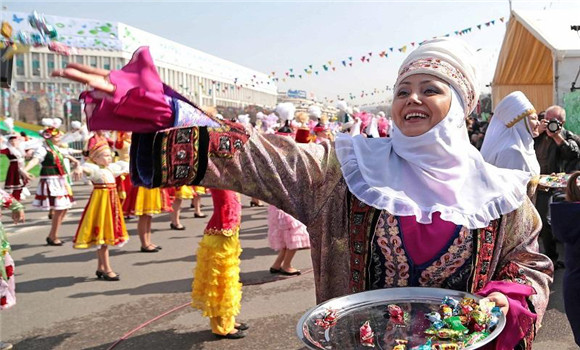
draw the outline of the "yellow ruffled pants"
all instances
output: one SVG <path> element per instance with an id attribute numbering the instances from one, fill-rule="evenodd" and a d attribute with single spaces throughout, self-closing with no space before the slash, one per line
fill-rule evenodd
<path id="1" fill-rule="evenodd" d="M 239 240 L 239 229 L 234 234 L 228 237 L 221 235 L 203 235 L 197 254 L 197 263 L 194 273 L 194 280 L 192 284 L 192 307 L 202 311 L 204 317 L 209 317 L 213 333 L 225 335 L 234 330 L 235 318 L 239 313 L 241 305 L 242 285 L 239 280 L 239 270 L 240 261 L 239 257 L 242 251 Z"/>

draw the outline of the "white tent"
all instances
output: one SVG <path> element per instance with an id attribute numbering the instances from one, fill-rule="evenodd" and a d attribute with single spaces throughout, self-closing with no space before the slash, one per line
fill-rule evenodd
<path id="1" fill-rule="evenodd" d="M 511 12 L 492 84 L 492 97 L 494 105 L 511 92 L 519 90 L 525 93 L 538 111 L 543 110 L 553 104 L 563 105 L 564 95 L 570 92 L 572 84 L 575 80 L 580 68 L 580 32 L 571 29 L 571 26 L 580 26 L 580 18 L 579 13 L 572 11 L 547 10 L 543 11 L 515 11 Z M 575 85 L 580 88 L 580 80 Z"/>

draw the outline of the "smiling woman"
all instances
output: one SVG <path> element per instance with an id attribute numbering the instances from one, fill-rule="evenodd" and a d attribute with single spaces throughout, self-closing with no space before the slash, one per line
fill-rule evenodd
<path id="1" fill-rule="evenodd" d="M 447 83 L 440 79 L 431 75 L 424 74 L 410 75 L 400 83 L 395 93 L 395 97 L 393 101 L 392 110 L 393 119 L 396 125 L 405 136 L 418 136 L 423 134 L 441 121 L 447 114 L 449 110 L 451 102 L 451 94 L 450 89 Z"/>
<path id="2" fill-rule="evenodd" d="M 545 312 L 553 269 L 548 258 L 538 253 L 537 242 L 540 220 L 525 192 L 530 175 L 521 171 L 497 168 L 486 163 L 479 152 L 469 143 L 465 120 L 477 104 L 478 94 L 473 53 L 463 42 L 449 39 L 436 39 L 422 44 L 403 62 L 395 88 L 397 95 L 393 107 L 395 124 L 390 138 L 369 138 L 339 134 L 335 142 L 298 145 L 290 139 L 275 135 L 260 135 L 237 124 L 200 115 L 195 123 L 182 124 L 176 105 L 197 108 L 161 82 L 147 50 L 141 47 L 123 70 L 101 75 L 84 67 L 72 67 L 95 76 L 94 85 L 101 93 L 88 92 L 89 118 L 98 118 L 104 128 L 114 128 L 114 118 L 136 118 L 150 123 L 127 124 L 136 131 L 142 126 L 158 130 L 176 125 L 182 126 L 157 132 L 154 142 L 142 142 L 135 136 L 132 146 L 136 153 L 135 174 L 152 173 L 155 185 L 186 184 L 233 190 L 266 201 L 306 224 L 311 240 L 311 249 L 318 302 L 344 295 L 372 289 L 412 286 L 456 289 L 485 296 L 496 303 L 506 315 L 506 328 L 494 344 L 495 349 L 529 348 Z M 64 74 L 72 79 L 93 78 L 64 70 Z M 114 85 L 114 89 L 106 87 L 105 80 Z M 146 172 L 136 171 L 147 166 Z"/>

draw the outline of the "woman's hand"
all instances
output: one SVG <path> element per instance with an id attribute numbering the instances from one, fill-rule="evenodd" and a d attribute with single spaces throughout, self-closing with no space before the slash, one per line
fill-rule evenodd
<path id="1" fill-rule="evenodd" d="M 495 303 L 497 307 L 499 307 L 503 314 L 507 316 L 507 314 L 509 310 L 509 303 L 507 298 L 503 293 L 499 292 L 492 292 L 485 298 L 482 300 L 487 300 Z"/>
<path id="2" fill-rule="evenodd" d="M 109 78 L 110 71 L 103 69 L 96 68 L 76 63 L 69 63 L 65 69 L 54 70 L 51 74 L 52 77 L 60 77 L 74 81 L 89 85 L 95 89 L 109 94 L 113 93 L 115 89 L 114 85 L 110 83 Z"/>

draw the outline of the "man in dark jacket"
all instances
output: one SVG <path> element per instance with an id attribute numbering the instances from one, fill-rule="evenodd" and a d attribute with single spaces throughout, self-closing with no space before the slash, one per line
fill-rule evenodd
<path id="1" fill-rule="evenodd" d="M 564 172 L 569 173 L 579 169 L 580 165 L 580 148 L 578 143 L 579 139 L 574 133 L 564 128 L 566 120 L 566 111 L 561 107 L 556 105 L 548 108 L 545 113 L 545 118 L 541 121 L 539 130 L 540 135 L 534 139 L 534 146 L 536 154 L 541 170 L 541 174 L 547 174 Z M 547 218 L 549 205 L 556 191 L 552 189 L 539 187 L 537 192 L 536 207 L 542 219 L 543 226 L 540 234 L 544 247 L 545 254 L 553 260 L 555 269 L 565 266 L 562 262 L 558 260 L 558 253 L 556 247 L 556 241 L 553 236 L 550 224 Z"/>

